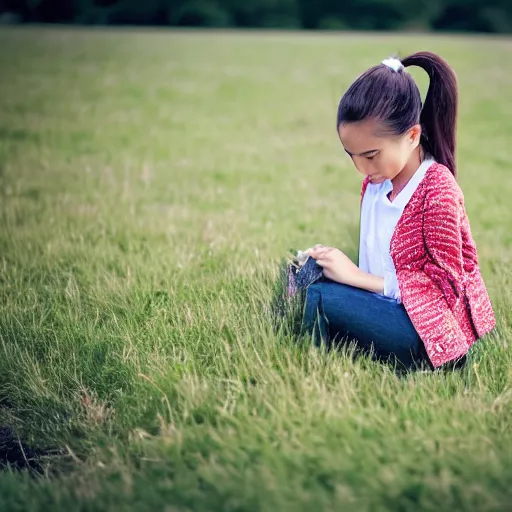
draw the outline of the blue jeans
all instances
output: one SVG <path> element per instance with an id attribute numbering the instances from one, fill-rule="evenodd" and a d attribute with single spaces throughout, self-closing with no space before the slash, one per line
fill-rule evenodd
<path id="1" fill-rule="evenodd" d="M 392 361 L 409 368 L 423 364 L 430 365 L 423 343 L 416 332 L 403 305 L 394 300 L 381 295 L 327 280 L 323 280 L 310 285 L 306 293 L 303 318 L 303 333 L 312 334 L 316 344 L 321 345 L 322 340 L 329 346 L 338 345 L 344 341 L 355 341 L 358 350 L 372 354 L 375 359 Z"/>

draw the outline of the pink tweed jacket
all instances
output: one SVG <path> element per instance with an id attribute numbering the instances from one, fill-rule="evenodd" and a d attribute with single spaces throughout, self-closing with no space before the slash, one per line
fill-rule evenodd
<path id="1" fill-rule="evenodd" d="M 463 194 L 454 177 L 446 167 L 436 163 L 431 166 L 405 208 L 392 236 L 390 247 L 390 253 L 395 266 L 402 302 L 424 346 L 431 362 L 435 368 L 466 354 L 472 344 L 495 327 L 495 319 L 491 303 L 479 269 L 477 251 L 471 234 L 469 221 L 465 211 Z M 363 183 L 361 198 L 363 197 L 368 183 L 368 178 Z"/>

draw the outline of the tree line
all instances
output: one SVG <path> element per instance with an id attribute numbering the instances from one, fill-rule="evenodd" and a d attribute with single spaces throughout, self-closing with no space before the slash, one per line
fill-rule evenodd
<path id="1" fill-rule="evenodd" d="M 21 22 L 36 23 L 58 23 L 102 25 L 148 25 L 167 26 L 312 29 L 335 30 L 427 30 L 508 33 L 512 32 L 512 0 L 0 0 L 0 16 Z"/>

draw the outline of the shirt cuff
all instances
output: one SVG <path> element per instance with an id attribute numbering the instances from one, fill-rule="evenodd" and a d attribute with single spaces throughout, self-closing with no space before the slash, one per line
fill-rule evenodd
<path id="1" fill-rule="evenodd" d="M 383 295 L 401 302 L 400 292 L 396 275 L 397 274 L 393 272 L 385 271 L 384 274 L 384 291 Z"/>

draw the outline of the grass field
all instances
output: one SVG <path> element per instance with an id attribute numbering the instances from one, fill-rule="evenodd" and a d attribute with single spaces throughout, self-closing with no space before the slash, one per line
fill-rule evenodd
<path id="1" fill-rule="evenodd" d="M 512 40 L 423 36 L 76 30 L 35 28 L 0 30 L 0 426 L 10 426 L 25 459 L 36 457 L 31 471 L 7 468 L 0 478 L 0 511 L 204 510 L 209 511 L 506 511 L 512 502 L 512 356 L 508 345 L 511 338 L 512 224 L 510 163 Z M 481 266 L 497 315 L 498 331 L 472 348 L 470 364 L 461 372 L 396 376 L 391 368 L 345 354 L 327 355 L 270 328 L 267 310 L 279 261 L 287 250 L 324 242 L 357 256 L 360 178 L 343 152 L 335 131 L 335 111 L 341 93 L 358 74 L 396 51 L 405 54 L 422 49 L 439 52 L 453 64 L 460 80 L 459 177 L 480 256 Z"/>

